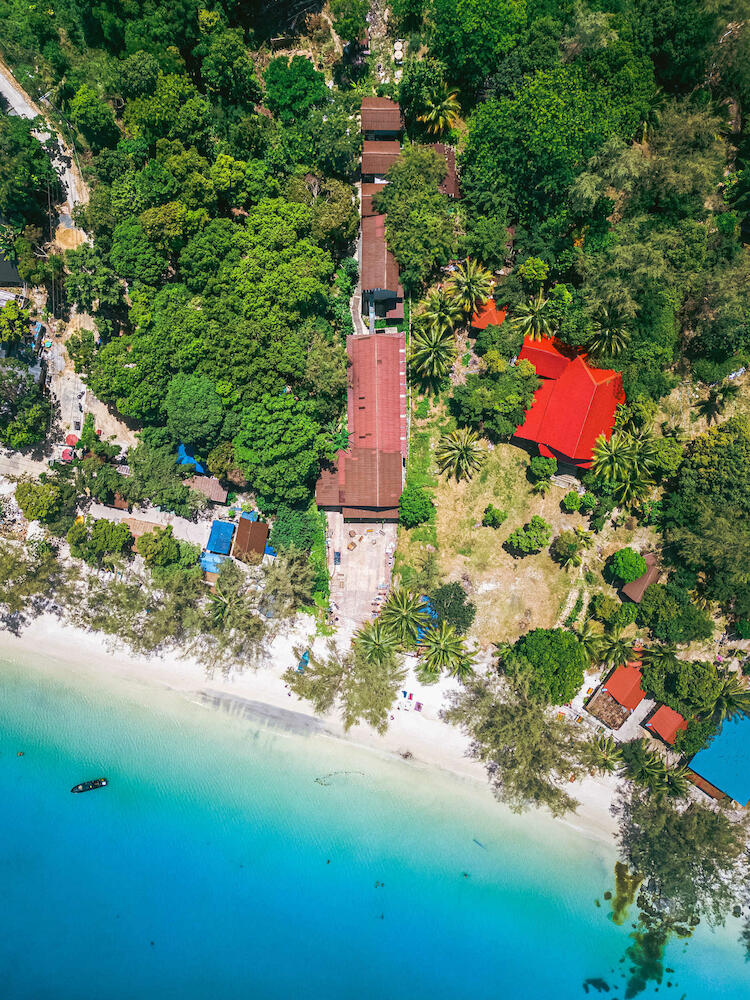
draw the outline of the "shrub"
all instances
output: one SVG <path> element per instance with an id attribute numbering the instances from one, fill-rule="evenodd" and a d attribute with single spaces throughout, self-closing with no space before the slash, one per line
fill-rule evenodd
<path id="1" fill-rule="evenodd" d="M 399 522 L 407 528 L 411 528 L 430 521 L 433 516 L 435 508 L 430 496 L 421 486 L 407 486 L 403 492 L 399 501 Z"/>
<path id="2" fill-rule="evenodd" d="M 575 635 L 562 629 L 536 629 L 517 640 L 510 657 L 506 659 L 506 668 L 528 675 L 532 693 L 544 701 L 554 704 L 565 704 L 576 694 L 583 682 L 586 660 L 583 647 Z"/>
<path id="3" fill-rule="evenodd" d="M 670 580 L 666 585 L 655 583 L 647 588 L 637 610 L 638 622 L 650 630 L 655 637 L 665 642 L 686 643 L 695 639 L 710 638 L 713 633 L 713 624 L 709 616 L 690 601 L 689 592 Z"/>
<path id="4" fill-rule="evenodd" d="M 613 575 L 624 584 L 632 582 L 645 574 L 647 569 L 646 559 L 630 547 L 625 547 L 614 554 L 611 559 L 610 568 Z"/>
<path id="5" fill-rule="evenodd" d="M 609 624 L 613 622 L 618 615 L 621 604 L 617 599 L 607 594 L 598 593 L 594 595 L 591 599 L 589 606 L 589 614 L 597 620 L 605 624 Z"/>
<path id="6" fill-rule="evenodd" d="M 59 512 L 61 504 L 61 493 L 59 488 L 51 483 L 35 483 L 27 481 L 20 481 L 16 488 L 16 500 L 25 518 L 30 521 L 34 520 L 47 521 Z"/>
<path id="7" fill-rule="evenodd" d="M 496 528 L 500 527 L 507 518 L 509 513 L 496 507 L 492 504 L 488 504 L 484 511 L 482 519 L 482 525 L 487 527 Z"/>
<path id="8" fill-rule="evenodd" d="M 580 509 L 584 514 L 589 514 L 593 511 L 597 504 L 597 499 L 595 495 L 588 491 L 580 497 Z"/>
<path id="9" fill-rule="evenodd" d="M 569 512 L 574 512 L 579 510 L 581 506 L 581 496 L 576 490 L 571 490 L 563 497 L 562 504 L 565 510 Z"/>
<path id="10" fill-rule="evenodd" d="M 552 559 L 564 566 L 575 565 L 580 565 L 581 560 L 579 556 L 580 542 L 574 531 L 563 531 L 560 535 L 555 538 L 550 547 L 550 555 Z"/>
<path id="11" fill-rule="evenodd" d="M 440 622 L 445 622 L 453 627 L 460 634 L 464 634 L 472 626 L 476 613 L 476 606 L 469 600 L 463 587 L 457 582 L 452 582 L 439 587 L 428 595 Z"/>
<path id="12" fill-rule="evenodd" d="M 542 456 L 534 456 L 531 460 L 529 468 L 529 473 L 532 479 L 536 481 L 550 478 L 557 470 L 557 463 L 556 459 Z"/>
<path id="13" fill-rule="evenodd" d="M 317 508 L 295 508 L 281 505 L 276 513 L 270 537 L 270 544 L 278 551 L 293 548 L 307 552 L 311 550 L 316 539 L 318 515 Z"/>
<path id="14" fill-rule="evenodd" d="M 624 628 L 636 621 L 638 610 L 637 605 L 631 602 L 626 603 L 621 603 L 611 620 L 611 626 Z"/>
<path id="15" fill-rule="evenodd" d="M 514 555 L 524 555 L 541 551 L 550 541 L 552 534 L 552 527 L 542 518 L 536 515 L 527 524 L 511 533 L 507 540 L 506 545 Z"/>
<path id="16" fill-rule="evenodd" d="M 717 727 L 711 718 L 703 720 L 691 719 L 686 729 L 679 731 L 676 735 L 674 745 L 676 750 L 684 756 L 690 758 L 710 744 L 717 731 Z"/>
<path id="17" fill-rule="evenodd" d="M 744 619 L 739 619 L 735 625 L 735 630 L 738 636 L 742 639 L 746 639 L 750 638 L 750 620 Z"/>

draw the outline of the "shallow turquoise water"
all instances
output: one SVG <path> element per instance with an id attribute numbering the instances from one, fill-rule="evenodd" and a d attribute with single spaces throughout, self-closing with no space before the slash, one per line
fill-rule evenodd
<path id="1" fill-rule="evenodd" d="M 620 960 L 627 942 L 627 929 L 616 928 L 593 902 L 610 886 L 614 853 L 541 816 L 511 817 L 481 788 L 316 735 L 303 737 L 188 703 L 176 694 L 152 692 L 148 711 L 137 704 L 143 692 L 108 680 L 83 688 L 80 676 L 56 681 L 47 665 L 0 664 L 0 778 L 4 795 L 0 829 L 0 1000 L 86 1000 L 283 998 L 387 1000 L 584 997 L 583 980 L 601 976 L 613 987 L 606 997 L 623 997 Z M 744 964 L 735 929 L 715 935 L 705 932 L 667 956 L 675 986 L 659 994 L 730 1000 L 750 997 L 750 967 Z M 110 788 L 78 797 L 68 793 L 72 784 L 102 774 L 110 778 Z"/>

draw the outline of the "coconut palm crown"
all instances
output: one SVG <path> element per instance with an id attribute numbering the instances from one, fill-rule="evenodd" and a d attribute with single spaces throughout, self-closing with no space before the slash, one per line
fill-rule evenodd
<path id="1" fill-rule="evenodd" d="M 454 477 L 458 481 L 465 479 L 469 480 L 480 467 L 484 456 L 481 447 L 477 433 L 469 428 L 462 428 L 442 435 L 436 449 L 436 460 L 439 471 Z"/>

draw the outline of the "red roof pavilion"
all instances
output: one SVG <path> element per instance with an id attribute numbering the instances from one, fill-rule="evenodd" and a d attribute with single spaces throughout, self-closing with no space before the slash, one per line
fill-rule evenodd
<path id="1" fill-rule="evenodd" d="M 625 401 L 621 373 L 590 367 L 580 354 L 567 359 L 560 346 L 548 339 L 537 342 L 526 339 L 518 358 L 531 361 L 545 380 L 537 391 L 523 423 L 517 427 L 515 436 L 538 443 L 541 454 L 560 458 L 586 468 L 592 459 L 595 443 L 600 435 L 611 437 L 617 406 Z"/>
<path id="2" fill-rule="evenodd" d="M 666 742 L 673 745 L 678 732 L 686 730 L 688 725 L 687 721 L 683 716 L 666 705 L 661 705 L 646 725 L 660 736 Z"/>
<path id="3" fill-rule="evenodd" d="M 66 445 L 74 447 L 78 444 L 79 439 L 74 433 L 70 433 L 66 436 L 65 441 Z"/>
<path id="4" fill-rule="evenodd" d="M 632 712 L 646 696 L 641 686 L 642 678 L 642 673 L 640 669 L 640 663 L 630 663 L 617 668 L 608 679 L 603 688 L 620 704 Z"/>
<path id="5" fill-rule="evenodd" d="M 472 315 L 471 326 L 476 329 L 482 330 L 491 325 L 500 325 L 504 322 L 507 310 L 503 307 L 498 309 L 494 298 L 489 298 L 480 309 Z"/>

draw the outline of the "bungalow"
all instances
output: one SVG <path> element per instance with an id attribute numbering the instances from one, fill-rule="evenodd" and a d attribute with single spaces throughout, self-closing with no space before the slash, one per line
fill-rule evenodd
<path id="1" fill-rule="evenodd" d="M 687 721 L 683 716 L 666 705 L 661 705 L 652 716 L 650 720 L 645 723 L 646 728 L 656 733 L 668 744 L 673 745 L 678 732 L 686 730 L 688 725 Z"/>
<path id="2" fill-rule="evenodd" d="M 539 342 L 526 338 L 518 359 L 531 361 L 542 381 L 522 424 L 516 428 L 515 437 L 536 443 L 540 454 L 583 469 L 590 467 L 596 441 L 602 434 L 608 439 L 612 433 L 617 406 L 625 401 L 620 372 L 590 367 L 582 355 L 545 337 Z"/>
<path id="3" fill-rule="evenodd" d="M 626 584 L 622 588 L 622 593 L 635 603 L 640 603 L 647 588 L 653 583 L 657 582 L 661 574 L 657 564 L 657 559 L 655 553 L 649 552 L 643 555 L 647 566 L 646 572 L 639 578 Z"/>
<path id="4" fill-rule="evenodd" d="M 618 729 L 623 725 L 645 697 L 645 693 L 642 688 L 642 676 L 640 660 L 616 668 L 593 696 L 586 707 L 589 713 L 612 729 Z"/>
<path id="5" fill-rule="evenodd" d="M 471 320 L 471 327 L 476 330 L 483 330 L 492 325 L 500 325 L 504 322 L 507 311 L 505 307 L 498 308 L 496 302 L 493 298 L 488 298 L 482 307 L 473 314 Z"/>
<path id="6" fill-rule="evenodd" d="M 264 554 L 269 533 L 269 527 L 267 523 L 259 521 L 256 514 L 254 515 L 243 513 L 240 517 L 235 536 L 232 550 L 232 554 L 235 559 L 243 560 L 254 555 L 260 559 Z"/>
<path id="7" fill-rule="evenodd" d="M 225 504 L 227 500 L 228 492 L 215 477 L 207 476 L 195 476 L 185 481 L 185 485 L 194 490 L 201 493 L 214 503 Z"/>
<path id="8" fill-rule="evenodd" d="M 389 98 L 377 97 L 363 97 L 361 108 L 361 130 L 365 140 L 381 140 L 390 141 L 399 139 L 403 128 L 399 104 Z"/>

